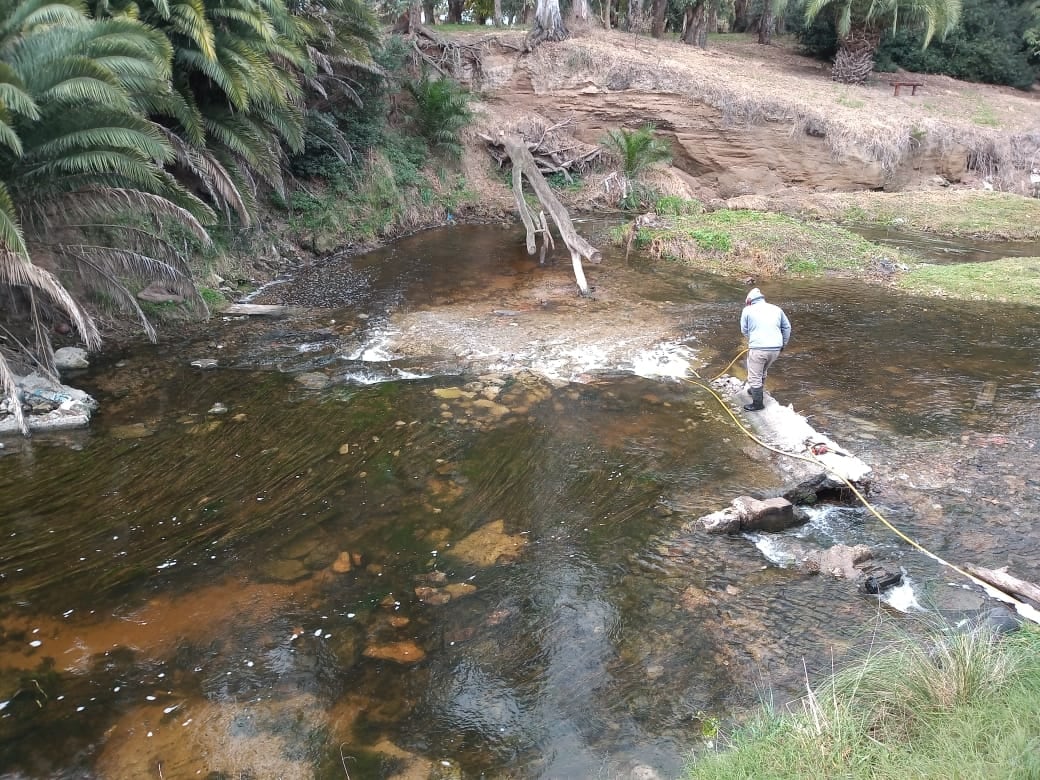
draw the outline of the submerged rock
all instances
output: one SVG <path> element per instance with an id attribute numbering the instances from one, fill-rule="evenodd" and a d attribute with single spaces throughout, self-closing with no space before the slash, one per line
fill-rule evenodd
<path id="1" fill-rule="evenodd" d="M 500 519 L 487 524 L 467 536 L 445 552 L 455 558 L 478 567 L 488 567 L 497 563 L 514 561 L 519 557 L 527 543 L 526 537 L 521 535 L 512 535 L 505 533 L 504 520 Z"/>
<path id="2" fill-rule="evenodd" d="M 363 656 L 379 660 L 387 660 L 402 664 L 412 664 L 423 660 L 426 652 L 412 640 L 369 645 L 364 649 Z"/>
<path id="3" fill-rule="evenodd" d="M 324 374 L 313 372 L 307 372 L 299 375 L 295 377 L 295 381 L 304 388 L 310 390 L 321 390 L 327 387 L 331 383 L 331 379 Z"/>

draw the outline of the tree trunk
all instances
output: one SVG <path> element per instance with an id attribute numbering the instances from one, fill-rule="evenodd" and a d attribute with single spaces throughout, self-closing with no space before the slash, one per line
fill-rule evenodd
<path id="1" fill-rule="evenodd" d="M 626 30 L 633 32 L 642 28 L 643 0 L 629 0 L 625 25 Z"/>
<path id="2" fill-rule="evenodd" d="M 538 0 L 533 25 L 528 34 L 525 44 L 525 51 L 530 51 L 545 41 L 562 41 L 569 37 L 569 33 L 564 24 L 560 11 L 559 0 Z"/>
<path id="3" fill-rule="evenodd" d="M 1033 606 L 1040 607 L 1040 587 L 1030 582 L 1019 579 L 1008 572 L 1006 566 L 995 570 L 967 564 L 964 568 L 971 574 L 1003 592 L 1009 594 L 1017 599 L 1029 601 Z"/>
<path id="4" fill-rule="evenodd" d="M 411 0 L 409 14 L 408 34 L 413 34 L 422 25 L 422 4 L 421 0 Z"/>
<path id="5" fill-rule="evenodd" d="M 501 0 L 494 0 L 493 8 L 494 24 L 495 27 L 502 27 L 502 5 Z"/>
<path id="6" fill-rule="evenodd" d="M 775 17 L 773 0 L 765 0 L 763 8 L 763 12 L 759 20 L 758 31 L 758 43 L 764 45 L 770 45 L 772 33 L 775 25 Z"/>
<path id="7" fill-rule="evenodd" d="M 423 11 L 426 25 L 432 26 L 436 24 L 436 14 L 435 7 L 436 3 L 431 0 L 423 3 Z"/>
<path id="8" fill-rule="evenodd" d="M 602 18 L 604 29 L 608 31 L 612 29 L 611 17 L 612 11 L 613 0 L 602 0 L 602 9 L 603 13 Z"/>
<path id="9" fill-rule="evenodd" d="M 744 32 L 748 30 L 749 24 L 748 18 L 749 12 L 750 0 L 734 0 L 733 21 L 730 32 Z"/>
<path id="10" fill-rule="evenodd" d="M 683 43 L 695 45 L 705 49 L 707 42 L 707 23 L 706 0 L 701 0 L 694 5 L 686 6 L 684 20 L 684 31 L 681 39 Z"/>
<path id="11" fill-rule="evenodd" d="M 529 255 L 535 253 L 535 236 L 538 229 L 522 193 L 522 176 L 526 177 L 543 208 L 551 217 L 562 239 L 570 252 L 577 285 L 582 295 L 588 296 L 589 290 L 582 266 L 582 257 L 598 264 L 602 258 L 601 253 L 577 233 L 566 210 L 540 172 L 536 162 L 525 142 L 517 137 L 500 133 L 499 138 L 513 165 L 514 194 L 521 217 L 526 229 L 526 244 Z M 551 241 L 546 228 L 543 241 Z"/>
<path id="12" fill-rule="evenodd" d="M 448 13 L 447 22 L 450 24 L 462 24 L 462 15 L 464 8 L 464 0 L 448 0 Z"/>
<path id="13" fill-rule="evenodd" d="M 653 0 L 652 9 L 652 14 L 651 35 L 655 38 L 662 38 L 664 33 L 667 7 L 667 0 Z"/>
<path id="14" fill-rule="evenodd" d="M 566 23 L 571 30 L 579 27 L 584 28 L 588 26 L 589 16 L 589 5 L 588 0 L 573 0 L 571 4 Z"/>

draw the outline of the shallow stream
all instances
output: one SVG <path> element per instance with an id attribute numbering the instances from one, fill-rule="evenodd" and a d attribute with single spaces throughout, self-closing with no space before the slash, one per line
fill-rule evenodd
<path id="1" fill-rule="evenodd" d="M 917 603 L 954 619 L 983 608 L 982 598 L 854 507 L 818 509 L 808 527 L 778 539 L 707 537 L 693 520 L 742 494 L 769 495 L 780 481 L 710 398 L 673 378 L 687 366 L 710 377 L 741 348 L 737 322 L 745 289 L 741 284 L 607 251 L 604 265 L 587 269 L 596 293 L 590 302 L 572 296 L 569 261 L 541 266 L 523 253 L 520 233 L 499 227 L 468 226 L 421 233 L 371 255 L 329 261 L 264 290 L 255 300 L 299 307 L 282 319 L 220 318 L 179 338 L 110 355 L 70 381 L 97 396 L 102 408 L 87 431 L 4 441 L 0 470 L 0 778 L 587 778 L 628 778 L 640 766 L 672 778 L 721 723 L 724 729 L 762 700 L 785 703 L 803 691 L 805 675 L 821 674 L 865 646 L 880 623 L 913 624 L 920 612 L 905 613 L 842 580 L 803 573 L 785 557 L 790 544 L 869 543 L 884 560 L 905 568 Z M 912 299 L 848 279 L 760 284 L 794 323 L 795 338 L 769 379 L 769 391 L 876 468 L 875 501 L 891 520 L 941 556 L 1040 577 L 1038 515 L 1040 326 L 1033 309 Z M 213 371 L 190 366 L 200 357 L 219 360 Z"/>

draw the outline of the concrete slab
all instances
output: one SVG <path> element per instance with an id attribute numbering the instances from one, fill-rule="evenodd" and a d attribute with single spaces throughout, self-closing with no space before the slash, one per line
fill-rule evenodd
<path id="1" fill-rule="evenodd" d="M 767 444 L 786 453 L 799 456 L 795 458 L 773 453 L 769 454 L 777 469 L 789 479 L 793 487 L 819 481 L 821 488 L 839 489 L 844 486 L 844 479 L 859 487 L 866 487 L 870 481 L 871 469 L 866 463 L 838 444 L 829 436 L 814 429 L 805 418 L 791 407 L 779 404 L 768 392 L 764 394 L 764 410 L 746 413 L 741 407 L 750 400 L 742 380 L 726 375 L 712 382 L 715 390 L 735 411 L 742 423 L 757 437 Z"/>

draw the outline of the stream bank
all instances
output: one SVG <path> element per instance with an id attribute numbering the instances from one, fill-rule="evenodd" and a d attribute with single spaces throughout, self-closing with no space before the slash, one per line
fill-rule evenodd
<path id="1" fill-rule="evenodd" d="M 641 766 L 674 777 L 707 723 L 733 724 L 769 690 L 780 702 L 802 695 L 805 672 L 820 674 L 869 641 L 876 621 L 916 622 L 847 581 L 814 575 L 790 563 L 795 548 L 868 545 L 907 570 L 918 603 L 954 618 L 975 614 L 986 603 L 853 507 L 825 507 L 800 528 L 765 538 L 711 536 L 694 522 L 735 497 L 780 488 L 774 468 L 743 446 L 716 402 L 668 376 L 718 373 L 740 349 L 737 321 L 746 290 L 741 282 L 624 254 L 605 243 L 605 262 L 590 269 L 593 298 L 574 296 L 568 257 L 529 258 L 519 228 L 463 225 L 416 234 L 384 249 L 324 266 L 264 291 L 294 309 L 281 319 L 222 317 L 151 345 L 134 344 L 101 358 L 78 378 L 102 404 L 89 430 L 17 441 L 0 460 L 1 685 L 0 759 L 28 776 L 74 774 L 115 778 L 218 772 L 286 777 L 337 776 L 345 760 L 353 775 L 395 779 L 448 762 L 465 776 L 629 777 Z M 950 559 L 1002 565 L 1035 580 L 1036 445 L 1037 325 L 1029 310 L 906 299 L 856 279 L 789 279 L 780 298 L 796 332 L 771 378 L 770 392 L 875 467 L 877 506 L 923 544 Z M 982 328 L 986 343 L 949 339 L 949 332 Z M 581 230 L 604 237 L 611 224 L 584 223 Z"/>

